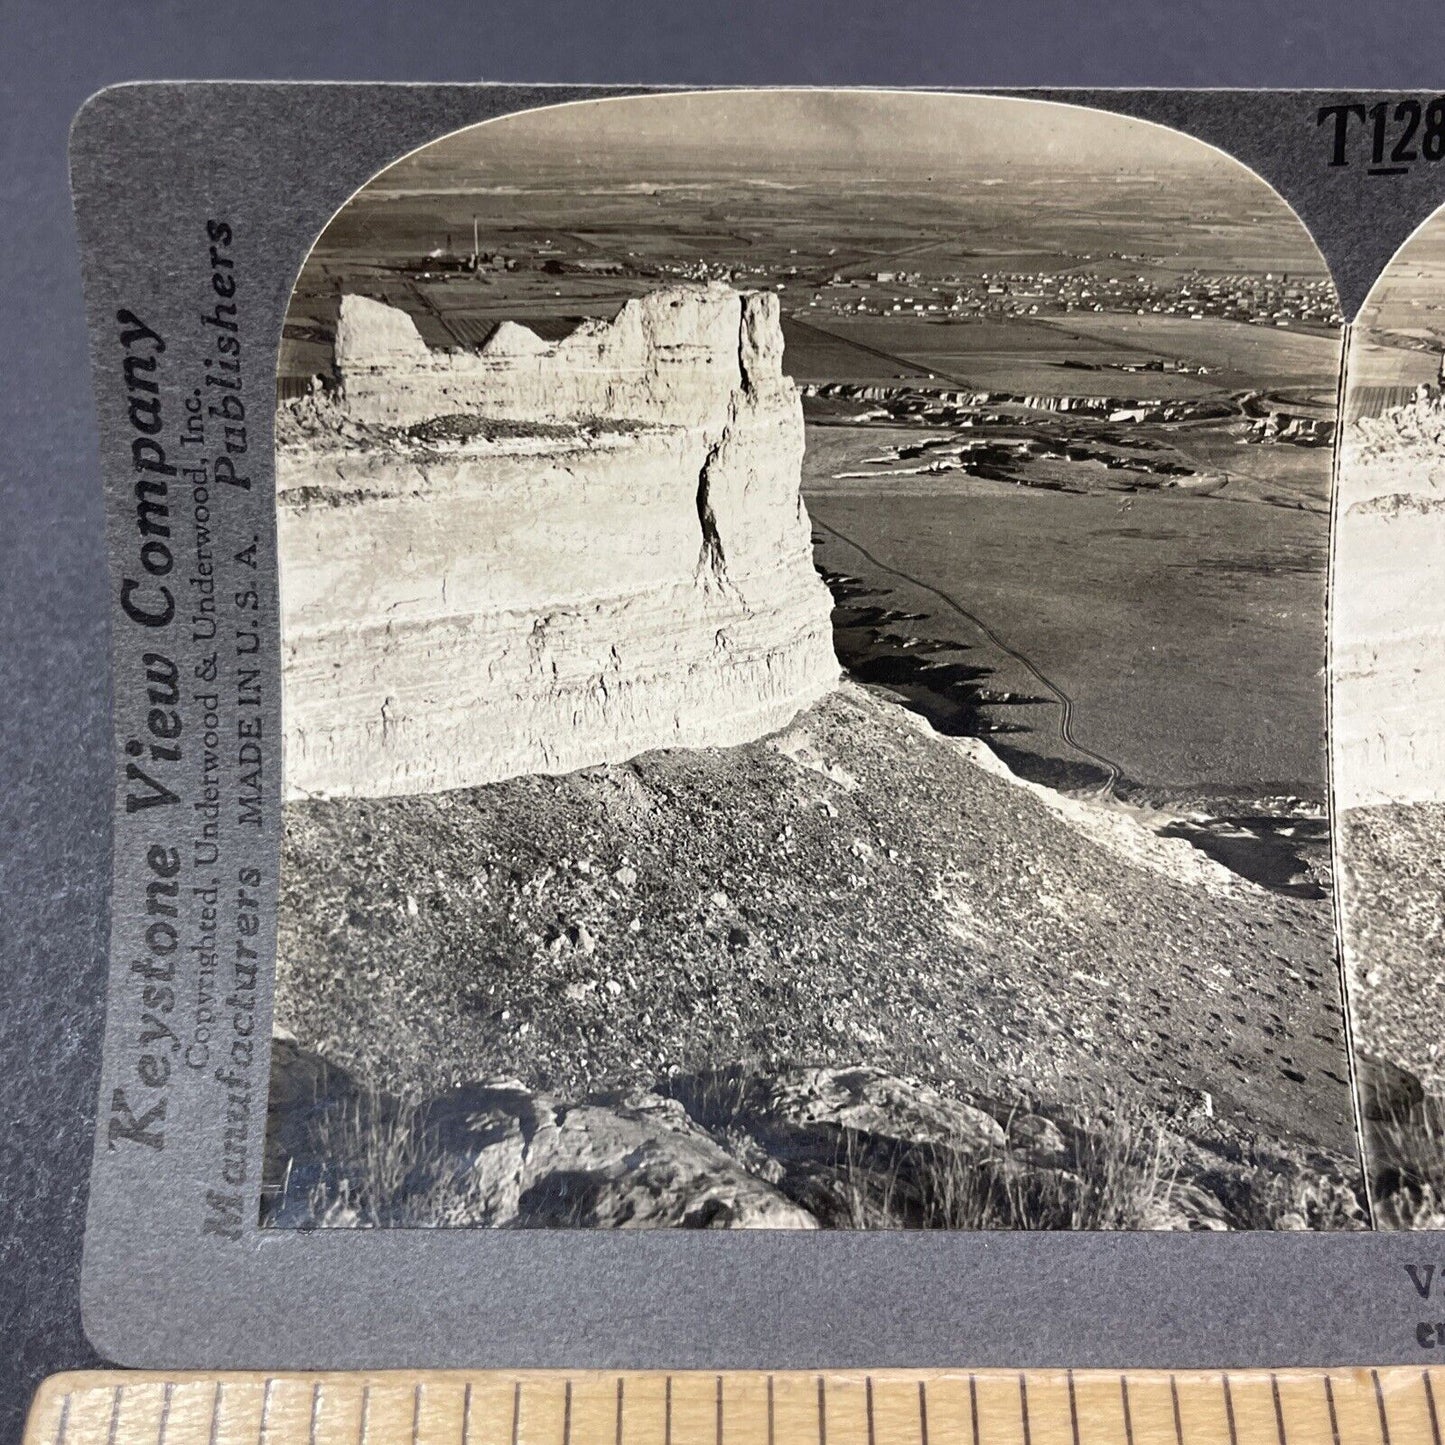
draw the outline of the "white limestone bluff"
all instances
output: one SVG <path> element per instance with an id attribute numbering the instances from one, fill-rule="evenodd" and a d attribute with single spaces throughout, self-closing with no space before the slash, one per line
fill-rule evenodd
<path id="1" fill-rule="evenodd" d="M 479 351 L 430 350 L 405 312 L 356 296 L 343 297 L 336 339 L 337 392 L 284 406 L 276 424 L 287 796 L 385 796 L 437 791 L 624 760 L 653 748 L 734 745 L 776 730 L 837 683 L 828 592 L 813 570 L 810 531 L 799 488 L 804 432 L 798 391 L 781 370 L 782 339 L 776 298 L 714 285 L 673 287 L 628 302 L 612 322 L 589 322 L 556 344 L 505 322 Z"/>
<path id="2" fill-rule="evenodd" d="M 1445 633 L 1445 398 L 1424 387 L 1410 405 L 1353 423 L 1344 434 L 1338 463 L 1332 615 L 1334 792 L 1340 808 L 1383 803 L 1436 802 L 1445 798 L 1445 679 L 1438 664 L 1440 640 Z"/>

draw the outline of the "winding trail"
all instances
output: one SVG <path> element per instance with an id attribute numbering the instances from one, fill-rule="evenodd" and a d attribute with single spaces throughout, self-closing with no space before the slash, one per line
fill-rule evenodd
<path id="1" fill-rule="evenodd" d="M 826 523 L 810 511 L 809 518 L 812 525 L 855 550 L 879 570 L 933 595 L 969 622 L 999 650 L 1021 665 L 1060 705 L 1058 732 L 1061 740 L 1076 753 L 1104 769 L 1109 774 L 1102 790 L 1112 791 L 1121 774 L 1121 768 L 1112 760 L 1080 743 L 1073 734 L 1075 702 L 1066 690 L 1052 680 L 1026 655 L 1005 641 L 990 626 L 951 595 L 925 580 L 885 563 L 859 542 Z"/>

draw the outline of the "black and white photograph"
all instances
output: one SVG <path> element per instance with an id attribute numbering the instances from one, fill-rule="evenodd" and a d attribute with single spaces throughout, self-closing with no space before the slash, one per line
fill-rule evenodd
<path id="1" fill-rule="evenodd" d="M 1309 231 L 1269 184 L 1221 151 L 1161 126 L 1077 106 L 989 96 L 823 90 L 678 93 L 580 102 L 506 116 L 435 140 L 375 176 L 326 224 L 298 277 L 283 329 L 275 425 L 285 799 L 262 1225 L 268 1228 L 636 1228 L 1349 1231 L 1370 1223 L 1335 936 L 1326 718 L 1326 585 L 1343 323 L 1334 287 Z M 1377 383 L 1388 405 L 1351 425 L 1427 448 L 1411 501 L 1370 511 L 1391 560 L 1439 524 L 1441 291 L 1402 284 Z M 1334 642 L 1414 710 L 1370 628 L 1434 658 L 1445 617 L 1370 614 L 1391 590 L 1362 584 L 1341 603 Z M 1357 755 L 1367 833 L 1392 759 L 1434 781 L 1439 731 L 1381 740 L 1364 724 L 1347 733 L 1335 787 Z M 1380 1015 L 1377 1077 L 1391 1098 L 1437 1077 L 1438 1029 L 1422 1056 Z"/>
<path id="2" fill-rule="evenodd" d="M 1352 330 L 1338 477 L 1333 625 L 1333 751 L 1343 938 L 1360 1089 L 1362 1124 L 1377 1227 L 1403 1229 L 1445 1229 L 1445 889 L 1445 435 L 1445 216 L 1438 213 L 1415 233 L 1380 276 Z"/>

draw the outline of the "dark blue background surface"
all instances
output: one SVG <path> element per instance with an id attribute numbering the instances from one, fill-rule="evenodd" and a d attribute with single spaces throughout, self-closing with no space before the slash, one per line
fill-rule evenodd
<path id="1" fill-rule="evenodd" d="M 381 0 L 110 3 L 0 0 L 0 556 L 0 1445 L 16 1437 L 31 1390 L 46 1372 L 96 1363 L 80 1332 L 76 1289 L 99 1040 L 106 906 L 108 754 L 105 572 L 86 345 L 65 167 L 66 126 L 85 96 L 109 82 L 148 78 L 245 78 L 947 85 L 1227 85 L 1445 89 L 1445 7 L 1388 0 L 1367 3 L 1070 3 L 1066 0 L 884 0 L 826 5 L 777 0 L 712 5 L 685 0 L 390 4 Z"/>

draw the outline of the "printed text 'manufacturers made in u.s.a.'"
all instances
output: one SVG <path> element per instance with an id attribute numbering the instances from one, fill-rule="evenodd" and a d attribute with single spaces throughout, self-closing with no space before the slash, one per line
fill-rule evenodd
<path id="1" fill-rule="evenodd" d="M 225 496 L 251 491 L 234 231 L 226 220 L 206 222 L 207 299 L 196 332 L 177 349 L 134 307 L 115 312 L 128 439 L 127 485 L 118 498 L 129 542 L 119 553 L 117 601 L 125 623 L 140 630 L 139 646 L 117 637 L 116 704 L 121 752 L 113 947 L 128 952 L 134 1043 L 116 1077 L 110 1098 L 106 1145 L 162 1149 L 175 1069 L 205 1070 L 229 1090 L 245 1087 L 253 1065 L 260 872 L 254 865 L 231 867 L 223 852 L 227 826 L 260 830 L 264 780 L 257 535 L 225 516 Z M 241 1183 L 229 1148 L 221 1177 L 231 1186 Z"/>

